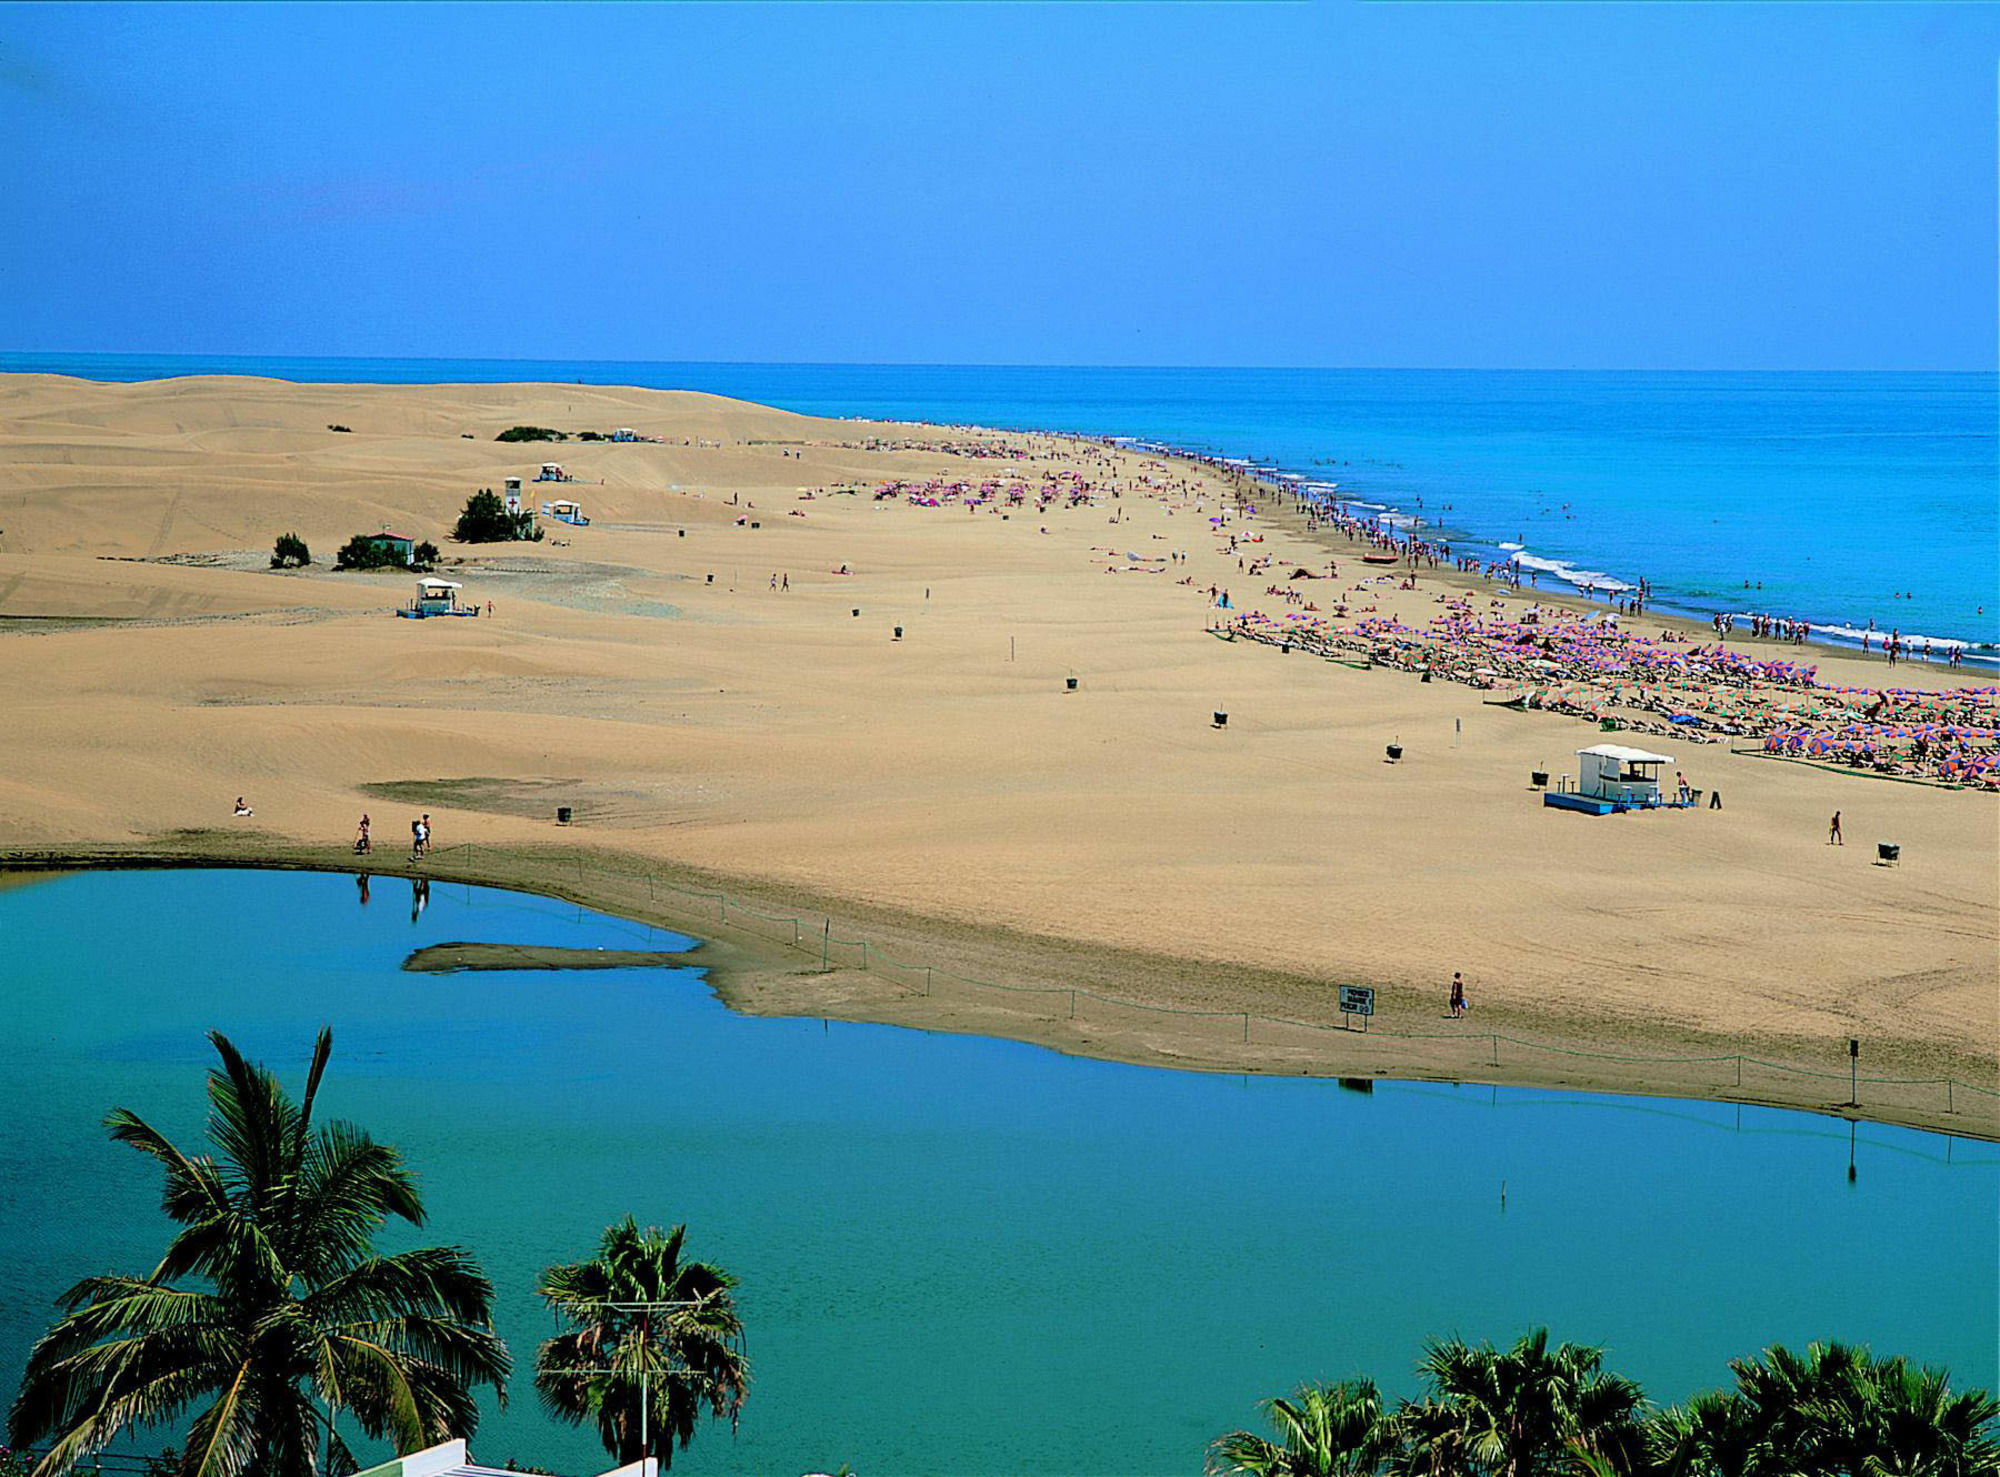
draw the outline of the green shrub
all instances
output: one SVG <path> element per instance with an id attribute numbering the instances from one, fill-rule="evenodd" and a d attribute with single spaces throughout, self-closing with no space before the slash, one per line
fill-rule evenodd
<path id="1" fill-rule="evenodd" d="M 468 543 L 538 540 L 541 536 L 530 513 L 516 514 L 509 513 L 500 497 L 490 489 L 482 489 L 470 497 L 450 536 L 456 541 Z"/>
<path id="2" fill-rule="evenodd" d="M 337 554 L 335 569 L 361 571 L 385 568 L 409 568 L 407 560 L 395 547 L 382 541 L 379 536 L 359 534 L 351 538 Z"/>
<path id="3" fill-rule="evenodd" d="M 277 538 L 270 562 L 271 568 L 278 569 L 308 566 L 312 562 L 308 545 L 295 533 L 288 533 Z"/>
<path id="4" fill-rule="evenodd" d="M 561 441 L 568 439 L 566 433 L 551 428 L 528 425 L 516 425 L 498 435 L 497 440 L 503 442 Z"/>
<path id="5" fill-rule="evenodd" d="M 423 569 L 431 569 L 440 559 L 440 551 L 434 543 L 426 540 L 416 544 L 412 555 L 412 567 Z"/>

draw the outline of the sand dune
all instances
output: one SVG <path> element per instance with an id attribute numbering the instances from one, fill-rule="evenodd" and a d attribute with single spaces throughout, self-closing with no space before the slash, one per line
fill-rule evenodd
<path id="1" fill-rule="evenodd" d="M 433 811 L 444 843 L 474 839 L 515 855 L 568 845 L 734 880 L 762 897 L 849 907 L 946 957 L 1004 957 L 1010 936 L 1130 953 L 1119 982 L 1131 997 L 1328 1019 L 1333 981 L 1379 983 L 1386 1029 L 1435 1030 L 1451 971 L 1466 972 L 1481 1024 L 1586 1046 L 1740 1043 L 1791 1063 L 1844 1069 L 1847 1037 L 1865 1037 L 1873 1067 L 1996 1084 L 1999 831 L 1990 797 L 1854 778 L 1690 745 L 1672 751 L 1696 784 L 1725 792 L 1725 810 L 1594 819 L 1545 810 L 1525 786 L 1530 768 L 1568 769 L 1595 732 L 1567 718 L 1486 707 L 1472 690 L 1215 640 L 1202 596 L 1163 573 L 1104 573 L 1127 553 L 1186 549 L 1194 581 L 1254 590 L 1194 513 L 1135 485 L 1144 459 L 1042 438 L 1011 438 L 1040 461 L 997 463 L 947 453 L 978 435 L 824 421 L 693 394 L 567 386 L 315 387 L 213 377 L 124 386 L 17 375 L 0 384 L 0 737 L 19 762 L 0 781 L 0 835 L 12 849 L 147 847 L 189 830 L 228 829 L 233 796 L 252 798 L 243 849 L 321 847 L 336 861 L 364 809 L 393 846 L 414 807 Z M 1115 504 L 971 513 L 804 489 L 1065 465 L 1126 485 Z M 594 523 L 527 546 L 456 548 L 444 536 L 467 495 L 551 459 L 566 463 Z M 408 576 L 332 574 L 325 565 L 347 535 L 384 527 L 439 542 L 490 620 L 396 621 Z M 516 422 L 607 431 L 626 424 L 676 445 L 500 445 L 493 436 Z M 302 534 L 321 563 L 287 574 L 259 568 L 277 533 Z M 1264 519 L 1265 551 L 1326 559 L 1287 519 Z M 1167 1051 L 1157 1034 L 1063 1044 L 1129 1056 Z M 1419 620 L 1447 579 L 1429 579 L 1383 598 Z M 1021 975 L 1060 971 L 1057 954 L 1021 948 Z M 1903 866 L 1872 866 L 1877 837 L 1903 844 Z M 1855 681 L 1880 681 L 1879 665 L 1828 657 Z M 1845 811 L 1849 846 L 1824 845 L 1832 810 Z M 1605 1068 L 1594 1080 L 1648 1085 L 1643 1069 Z M 581 824 L 557 834 L 554 804 L 575 804 Z M 870 997 L 855 1013 L 895 1016 L 893 1000 Z M 986 1012 L 967 1021 L 1046 1037 Z"/>

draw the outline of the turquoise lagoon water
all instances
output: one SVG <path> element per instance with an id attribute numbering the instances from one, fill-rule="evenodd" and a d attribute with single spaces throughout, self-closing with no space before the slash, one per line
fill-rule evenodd
<path id="1" fill-rule="evenodd" d="M 0 354 L 0 370 L 55 372 L 120 381 L 200 373 L 256 374 L 301 381 L 394 383 L 566 381 L 704 390 L 822 415 L 902 418 L 1140 437 L 1272 463 L 1339 484 L 1343 495 L 1438 522 L 1464 550 L 1532 559 L 1543 580 L 1653 581 L 1657 604 L 1692 612 L 1769 610 L 1835 631 L 1866 628 L 1976 643 L 1971 659 L 1990 665 L 2000 638 L 2000 377 L 1990 373 L 1700 373 L 697 364 L 651 362 Z"/>
<path id="2" fill-rule="evenodd" d="M 738 1272 L 756 1383 L 738 1436 L 705 1429 L 674 1471 L 791 1474 L 852 1462 L 861 1473 L 1197 1473 L 1204 1442 L 1300 1379 L 1372 1372 L 1400 1394 L 1425 1336 L 1510 1339 L 1534 1322 L 1594 1343 L 1663 1399 L 1722 1381 L 1725 1360 L 1771 1342 L 1842 1336 L 1949 1365 L 1962 1380 L 1995 1385 L 2000 1150 L 1981 1143 L 1775 1111 L 1474 1087 L 1239 1079 L 1093 1062 L 1004 1041 L 731 1014 L 689 969 L 412 975 L 397 968 L 411 947 L 457 939 L 591 946 L 678 945 L 672 936 L 545 899 L 438 883 L 416 916 L 410 879 L 310 874 L 194 871 L 70 875 L 0 892 L 0 1383 L 8 1393 L 58 1291 L 88 1271 L 146 1269 L 166 1237 L 155 1172 L 97 1127 L 111 1106 L 132 1106 L 186 1143 L 198 1139 L 207 1028 L 221 1028 L 297 1088 L 315 1027 L 337 1030 L 324 1107 L 401 1146 L 420 1174 L 431 1216 L 423 1237 L 473 1247 L 497 1285 L 500 1328 L 523 1363 L 552 1326 L 531 1295 L 539 1267 L 583 1254 L 612 1219 L 689 1223 L 692 1249 Z M 520 1380 L 508 1411 L 488 1416 L 473 1445 L 481 1460 L 598 1471 L 592 1439 L 549 1422 Z"/>

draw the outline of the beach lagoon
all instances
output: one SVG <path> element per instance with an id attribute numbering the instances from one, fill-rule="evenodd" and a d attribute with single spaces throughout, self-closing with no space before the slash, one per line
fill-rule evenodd
<path id="1" fill-rule="evenodd" d="M 548 899 L 390 876 L 191 870 L 64 874 L 1 890 L 0 1095 L 0 1374 L 10 1389 L 60 1290 L 88 1272 L 146 1270 L 166 1240 L 157 1173 L 98 1127 L 112 1106 L 130 1106 L 185 1143 L 200 1138 L 209 1029 L 221 1029 L 297 1088 L 317 1026 L 336 1030 L 322 1108 L 400 1146 L 420 1177 L 431 1218 L 417 1239 L 470 1246 L 497 1287 L 497 1318 L 517 1360 L 513 1399 L 473 1439 L 479 1460 L 596 1471 L 595 1438 L 551 1423 L 520 1372 L 554 1325 L 531 1291 L 542 1266 L 587 1254 L 608 1222 L 688 1223 L 690 1251 L 737 1273 L 755 1380 L 739 1434 L 709 1427 L 673 1465 L 681 1472 L 1076 1473 L 1197 1472 L 1205 1443 L 1301 1380 L 1371 1373 L 1402 1395 L 1425 1337 L 1511 1340 L 1530 1325 L 1608 1347 L 1608 1361 L 1665 1401 L 1726 1380 L 1725 1361 L 1768 1345 L 1839 1337 L 1951 1367 L 1958 1384 L 1995 1386 L 2000 1150 L 1989 1144 L 1775 1110 L 1444 1084 L 1251 1079 L 1095 1062 L 1006 1041 L 730 1012 L 693 968 L 410 974 L 400 965 L 413 949 L 453 941 L 676 951 L 695 941 Z"/>

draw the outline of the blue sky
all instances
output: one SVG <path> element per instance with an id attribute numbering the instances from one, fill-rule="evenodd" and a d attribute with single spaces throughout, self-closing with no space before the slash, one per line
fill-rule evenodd
<path id="1" fill-rule="evenodd" d="M 2000 9 L 1982 5 L 1288 5 L 0 6 L 0 350 L 789 361 L 1697 368 L 1976 368 L 1995 364 L 1995 118 Z"/>

